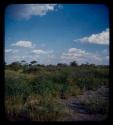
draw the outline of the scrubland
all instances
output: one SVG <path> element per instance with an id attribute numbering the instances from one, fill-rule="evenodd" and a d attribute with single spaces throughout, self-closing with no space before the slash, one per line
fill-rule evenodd
<path id="1" fill-rule="evenodd" d="M 62 102 L 69 99 L 70 98 L 76 98 L 82 94 L 86 95 L 81 98 L 78 99 L 81 103 L 87 107 L 88 107 L 88 111 L 91 113 L 106 114 L 109 112 L 109 102 L 108 98 L 102 98 L 104 93 L 104 97 L 109 95 L 103 90 L 105 89 L 99 89 L 106 85 L 106 88 L 109 88 L 109 67 L 107 66 L 52 66 L 44 66 L 38 65 L 29 68 L 25 68 L 25 66 L 16 67 L 8 66 L 5 67 L 5 110 L 6 118 L 11 121 L 66 121 L 67 117 L 72 115 L 72 110 L 71 110 L 63 103 Z M 101 93 L 100 96 L 97 92 L 97 91 Z M 95 94 L 91 94 L 92 90 Z M 88 94 L 83 94 L 86 93 L 89 92 Z"/>

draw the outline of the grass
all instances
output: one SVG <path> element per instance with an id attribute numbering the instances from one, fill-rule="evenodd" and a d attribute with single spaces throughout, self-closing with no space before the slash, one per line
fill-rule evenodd
<path id="1" fill-rule="evenodd" d="M 5 72 L 5 101 L 6 115 L 9 120 L 16 121 L 21 120 L 26 121 L 24 120 L 37 121 L 58 121 L 63 119 L 66 115 L 70 113 L 66 107 L 60 103 L 61 93 L 62 91 L 65 98 L 70 98 L 71 96 L 75 96 L 75 97 L 80 94 L 83 89 L 88 90 L 94 90 L 103 85 L 105 85 L 109 83 L 109 78 L 108 80 L 109 72 L 108 68 L 97 68 L 99 67 L 94 68 L 90 67 L 86 68 L 82 67 L 54 67 L 50 69 L 50 68 L 45 67 L 41 67 L 34 72 L 28 72 L 26 71 L 22 72 L 22 69 L 18 71 L 15 71 L 10 69 L 6 69 Z M 90 110 L 95 113 L 98 106 L 101 111 L 101 112 L 105 113 L 109 110 L 105 107 L 108 107 L 108 103 L 100 100 L 100 103 L 98 99 L 99 104 L 98 102 L 97 104 L 97 97 L 96 97 L 89 100 L 89 103 L 85 104 L 90 108 Z"/>
<path id="2" fill-rule="evenodd" d="M 18 97 L 8 98 L 7 99 L 5 103 L 6 107 L 6 116 L 7 116 L 9 120 L 14 121 L 19 121 L 17 120 L 23 121 L 27 120 L 32 121 L 54 121 L 58 120 L 62 118 L 66 115 L 66 112 L 68 115 L 68 111 L 61 103 L 60 104 L 58 100 L 51 97 L 50 96 L 44 97 L 36 95 L 32 95 L 28 97 L 25 104 L 23 104 L 23 102 L 21 98 L 22 97 Z"/>

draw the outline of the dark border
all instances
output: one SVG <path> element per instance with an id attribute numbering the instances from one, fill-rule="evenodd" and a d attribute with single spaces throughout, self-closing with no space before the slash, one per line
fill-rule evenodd
<path id="1" fill-rule="evenodd" d="M 5 91 L 4 84 L 5 84 L 4 81 L 4 48 L 5 38 L 4 40 L 5 33 L 4 29 L 5 23 L 4 25 L 5 17 L 5 9 L 9 4 L 13 4 L 30 3 L 52 3 L 69 4 L 82 4 L 80 3 L 85 4 L 105 4 L 105 6 L 107 6 L 109 10 L 109 19 L 110 23 L 109 21 L 110 33 L 110 56 L 111 58 L 112 56 L 112 51 L 111 53 L 112 47 L 112 41 L 111 43 L 112 39 L 111 35 L 112 33 L 112 25 L 111 23 L 113 22 L 111 16 L 112 18 L 111 11 L 112 13 L 112 8 L 111 6 L 113 2 L 111 1 L 113 0 L 75 0 L 77 1 L 71 0 L 66 0 L 68 1 L 62 0 L 63 1 L 55 0 L 44 0 L 46 1 L 38 0 L 39 1 L 33 0 L 15 0 L 17 1 L 12 0 L 6 1 L 7 0 L 2 0 L 2 2 L 0 4 L 0 15 L 2 18 L 0 20 L 1 20 L 0 27 L 1 31 L 1 35 L 0 39 L 1 37 L 0 48 L 0 74 L 1 72 L 0 77 L 0 94 L 1 98 L 0 103 L 1 101 L 0 106 L 1 107 L 0 114 L 0 119 L 1 119 L 3 123 L 13 124 L 14 123 L 18 123 L 23 124 L 21 123 L 32 124 L 36 123 L 41 124 L 39 123 L 44 124 L 44 123 L 47 124 L 54 123 L 52 124 L 57 123 L 75 123 L 75 124 L 77 123 L 82 124 L 80 123 L 91 124 L 109 124 L 110 121 L 112 121 L 113 112 L 112 105 L 113 104 L 112 101 L 112 96 L 113 92 L 112 88 L 113 89 L 111 81 L 112 81 L 112 61 L 110 57 L 110 66 L 109 65 L 110 69 L 110 110 L 108 119 L 107 119 L 104 121 L 91 121 L 85 122 L 87 121 L 79 122 L 11 122 L 7 120 L 5 116 L 4 99 L 4 89 Z"/>

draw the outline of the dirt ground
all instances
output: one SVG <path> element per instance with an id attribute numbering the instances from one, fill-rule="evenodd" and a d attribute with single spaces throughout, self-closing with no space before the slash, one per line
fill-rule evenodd
<path id="1" fill-rule="evenodd" d="M 83 107 L 85 106 L 81 104 L 81 102 L 86 101 L 87 101 L 87 98 L 91 97 L 89 98 L 93 98 L 95 96 L 100 96 L 102 98 L 109 100 L 109 91 L 108 87 L 104 86 L 103 86 L 95 91 L 90 91 L 92 90 L 84 92 L 83 94 L 76 97 L 77 98 L 73 97 L 67 99 L 63 99 L 61 100 L 64 105 L 69 109 L 71 113 L 65 117 L 63 121 L 102 121 L 107 119 L 108 118 L 108 114 L 94 113 L 90 113 L 87 108 L 88 107 Z"/>

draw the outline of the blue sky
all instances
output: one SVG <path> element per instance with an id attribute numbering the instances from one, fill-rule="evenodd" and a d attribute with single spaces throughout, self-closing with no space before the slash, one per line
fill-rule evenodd
<path id="1" fill-rule="evenodd" d="M 104 5 L 100 4 L 12 4 L 7 7 L 5 11 L 5 62 L 10 63 L 16 61 L 26 60 L 28 62 L 35 60 L 42 64 L 47 64 L 68 63 L 75 60 L 79 64 L 89 62 L 87 63 L 102 64 L 109 64 L 109 12 L 108 8 Z"/>

